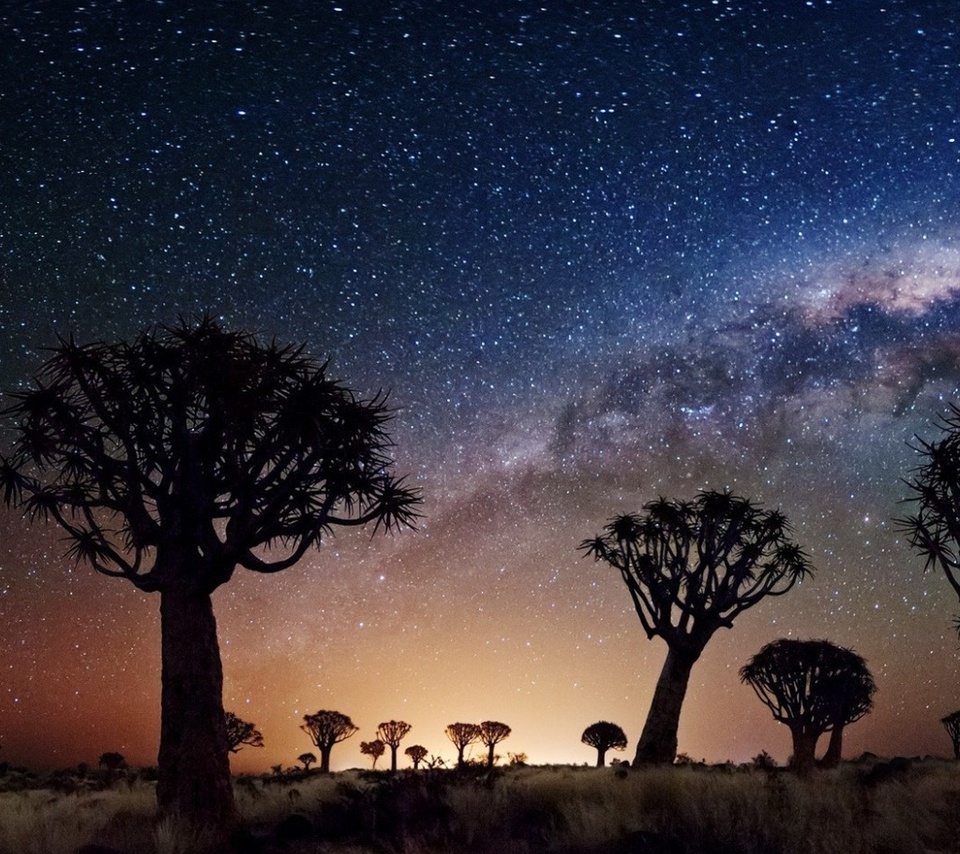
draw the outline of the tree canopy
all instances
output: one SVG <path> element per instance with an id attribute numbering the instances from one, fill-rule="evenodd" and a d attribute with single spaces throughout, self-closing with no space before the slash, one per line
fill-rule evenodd
<path id="1" fill-rule="evenodd" d="M 669 649 L 638 745 L 634 764 L 672 762 L 676 754 L 679 717 L 691 670 L 710 638 L 720 628 L 732 628 L 735 617 L 765 598 L 783 595 L 812 570 L 805 552 L 791 540 L 789 522 L 779 510 L 764 510 L 748 499 L 727 492 L 701 491 L 692 501 L 658 499 L 643 506 L 644 513 L 614 516 L 599 536 L 582 541 L 580 550 L 617 570 L 627 588 L 647 638 L 662 637 Z"/>
<path id="2" fill-rule="evenodd" d="M 626 747 L 628 742 L 623 730 L 619 725 L 606 721 L 599 721 L 586 728 L 582 734 L 581 741 L 585 744 L 598 750 L 597 767 L 604 767 L 606 752 L 611 749 L 623 751 Z"/>

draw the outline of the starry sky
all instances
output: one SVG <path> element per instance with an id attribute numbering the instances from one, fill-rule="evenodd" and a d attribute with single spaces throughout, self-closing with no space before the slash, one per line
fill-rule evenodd
<path id="1" fill-rule="evenodd" d="M 935 420 L 960 393 L 960 11 L 948 0 L 580 0 L 336 0 L 193 3 L 23 0 L 0 11 L 0 388 L 26 383 L 57 335 L 109 341 L 207 309 L 227 325 L 305 345 L 363 396 L 390 389 L 397 472 L 408 473 L 426 497 L 419 530 L 388 538 L 340 534 L 280 576 L 240 574 L 214 594 L 225 670 L 225 707 L 260 726 L 267 746 L 232 758 L 238 772 L 291 764 L 312 745 L 298 727 L 304 714 L 333 708 L 351 716 L 361 732 L 332 752 L 334 769 L 367 764 L 358 747 L 391 717 L 413 725 L 405 742 L 453 758 L 443 727 L 454 721 L 504 720 L 514 731 L 500 751 L 525 752 L 532 763 L 593 761 L 579 734 L 601 718 L 622 725 L 634 750 L 666 648 L 645 638 L 620 577 L 575 551 L 611 517 L 659 496 L 692 497 L 699 488 L 730 489 L 785 512 L 818 572 L 785 597 L 762 603 L 713 638 L 694 670 L 679 732 L 679 749 L 696 759 L 746 761 L 763 749 L 785 761 L 790 737 L 736 675 L 748 658 L 775 637 L 827 638 L 862 653 L 878 682 L 875 711 L 846 732 L 847 754 L 949 754 L 939 718 L 960 706 L 955 598 L 896 532 L 914 435 L 936 436 Z M 159 726 L 159 600 L 68 562 L 58 531 L 0 515 L 0 757 L 38 767 L 61 767 L 117 750 L 137 765 L 155 763 Z"/>

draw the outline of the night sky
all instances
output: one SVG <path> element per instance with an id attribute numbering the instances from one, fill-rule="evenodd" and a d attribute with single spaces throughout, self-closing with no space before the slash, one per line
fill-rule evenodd
<path id="1" fill-rule="evenodd" d="M 787 596 L 762 603 L 712 640 L 694 671 L 679 731 L 679 749 L 696 759 L 746 761 L 763 749 L 785 761 L 790 737 L 736 675 L 748 658 L 775 637 L 826 638 L 863 654 L 878 683 L 875 711 L 846 732 L 846 754 L 949 754 L 939 718 L 960 706 L 956 599 L 896 532 L 914 435 L 936 436 L 935 420 L 960 394 L 960 11 L 952 0 L 690 0 L 540 0 L 247 3 L 83 2 L 23 1 L 0 10 L 0 388 L 25 384 L 58 334 L 109 341 L 207 310 L 226 324 L 306 346 L 363 396 L 390 389 L 398 470 L 423 489 L 425 515 L 417 531 L 386 538 L 338 534 L 291 571 L 264 577 L 241 572 L 215 595 L 225 670 L 225 706 L 261 727 L 267 747 L 233 757 L 235 771 L 290 764 L 312 745 L 298 728 L 304 714 L 333 708 L 351 716 L 361 732 L 332 752 L 333 768 L 368 764 L 358 745 L 391 717 L 413 724 L 406 741 L 448 758 L 456 756 L 442 729 L 453 721 L 503 720 L 514 729 L 500 751 L 525 752 L 532 763 L 593 761 L 579 734 L 601 718 L 622 725 L 634 750 L 666 647 L 646 639 L 618 574 L 575 551 L 611 517 L 655 499 L 726 487 L 786 513 L 818 572 Z M 0 516 L 0 758 L 39 767 L 66 766 L 117 750 L 135 764 L 154 764 L 159 730 L 159 599 L 68 562 L 58 530 Z"/>

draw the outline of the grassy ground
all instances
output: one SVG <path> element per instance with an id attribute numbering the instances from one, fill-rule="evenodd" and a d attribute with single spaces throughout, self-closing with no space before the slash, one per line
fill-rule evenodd
<path id="1" fill-rule="evenodd" d="M 350 772 L 236 780 L 237 801 L 245 824 L 232 849 L 243 854 L 429 854 L 447 852 L 514 854 L 616 854 L 707 854 L 913 854 L 960 851 L 960 765 L 927 760 L 908 764 L 851 764 L 801 780 L 786 772 L 693 766 L 638 770 L 550 766 L 461 774 L 450 771 L 384 773 Z M 73 854 L 84 845 L 97 844 L 127 854 L 195 854 L 204 844 L 169 822 L 155 822 L 153 783 L 122 780 L 101 791 L 35 789 L 0 792 L 0 852 L 12 854 Z"/>

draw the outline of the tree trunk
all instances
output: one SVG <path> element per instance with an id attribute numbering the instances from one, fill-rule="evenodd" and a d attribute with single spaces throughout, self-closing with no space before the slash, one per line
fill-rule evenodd
<path id="1" fill-rule="evenodd" d="M 391 746 L 391 772 L 396 772 L 397 768 L 397 747 Z"/>
<path id="2" fill-rule="evenodd" d="M 605 762 L 606 748 L 597 748 L 598 752 L 597 762 L 596 767 L 605 767 Z"/>
<path id="3" fill-rule="evenodd" d="M 157 791 L 158 804 L 163 813 L 177 816 L 195 825 L 223 832 L 235 822 L 236 814 L 230 774 L 225 717 L 222 700 L 222 668 L 211 599 L 208 594 L 172 587 L 161 592 L 161 646 L 162 668 L 161 729 L 158 760 L 159 772 Z"/>
<path id="4" fill-rule="evenodd" d="M 488 768 L 494 768 L 495 752 L 495 743 L 490 743 L 488 750 Z"/>
<path id="5" fill-rule="evenodd" d="M 326 748 L 318 746 L 318 749 L 320 753 L 320 773 L 329 773 L 330 769 L 330 756 L 332 747 L 326 747 Z"/>
<path id="6" fill-rule="evenodd" d="M 638 766 L 652 764 L 672 764 L 677 752 L 677 734 L 681 709 L 685 696 L 692 667 L 700 655 L 680 651 L 670 647 L 657 683 L 646 721 L 638 743 L 633 765 Z"/>
<path id="7" fill-rule="evenodd" d="M 791 764 L 798 776 L 805 777 L 811 773 L 815 765 L 815 749 L 820 733 L 811 733 L 804 730 L 801 726 L 791 727 L 793 743 L 793 753 Z"/>
<path id="8" fill-rule="evenodd" d="M 831 768 L 837 767 L 842 758 L 843 724 L 841 723 L 834 726 L 830 738 L 828 748 L 822 759 L 822 763 L 824 767 Z"/>

